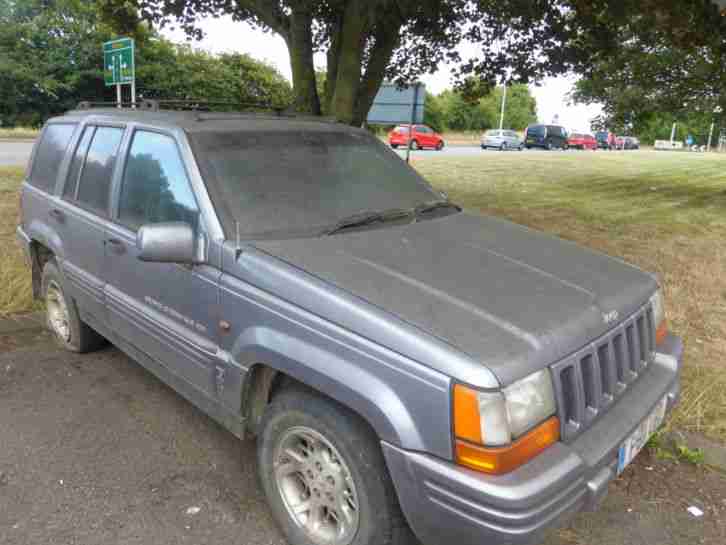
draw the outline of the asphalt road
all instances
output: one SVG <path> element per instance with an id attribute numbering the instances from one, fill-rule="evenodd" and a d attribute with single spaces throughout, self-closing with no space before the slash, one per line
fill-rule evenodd
<path id="1" fill-rule="evenodd" d="M 0 543 L 5 545 L 120 544 L 192 544 L 271 545 L 284 543 L 272 520 L 255 477 L 255 445 L 252 441 L 240 442 L 140 367 L 112 347 L 84 356 L 57 350 L 46 334 L 35 331 L 0 337 Z M 570 527 L 550 533 L 545 545 L 685 545 L 726 542 L 723 523 L 726 512 L 726 478 L 716 475 L 707 479 L 695 469 L 661 466 L 659 462 L 639 459 L 614 486 L 599 513 L 578 515 Z M 684 508 L 695 504 L 707 513 L 700 519 L 693 518 Z M 723 500 L 722 511 L 711 512 L 708 507 Z M 652 492 L 654 483 L 667 489 Z"/>
<path id="2" fill-rule="evenodd" d="M 0 166 L 25 166 L 27 163 L 31 153 L 33 145 L 33 142 L 7 141 L 0 141 Z"/>

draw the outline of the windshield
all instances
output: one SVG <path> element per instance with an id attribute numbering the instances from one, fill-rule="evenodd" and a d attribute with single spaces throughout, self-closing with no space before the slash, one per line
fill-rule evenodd
<path id="1" fill-rule="evenodd" d="M 241 237 L 249 239 L 276 238 L 291 238 L 316 235 L 352 215 L 399 208 L 411 208 L 442 198 L 411 168 L 377 139 L 359 130 L 342 130 L 335 126 L 320 128 L 301 125 L 278 125 L 264 130 L 192 132 L 190 136 L 197 160 L 227 233 L 235 233 L 237 221 Z"/>

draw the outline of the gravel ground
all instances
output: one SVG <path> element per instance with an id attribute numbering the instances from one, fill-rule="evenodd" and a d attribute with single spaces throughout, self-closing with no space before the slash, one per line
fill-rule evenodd
<path id="1" fill-rule="evenodd" d="M 84 357 L 57 350 L 45 333 L 28 331 L 0 338 L 0 543 L 7 545 L 46 544 L 284 544 L 270 516 L 255 477 L 254 442 L 241 443 L 113 347 Z M 578 516 L 569 527 L 549 534 L 546 545 L 583 544 L 691 545 L 701 543 L 726 543 L 726 476 L 701 468 L 658 461 L 645 454 L 613 486 L 600 512 Z M 685 510 L 693 504 L 706 513 L 697 519 Z"/>

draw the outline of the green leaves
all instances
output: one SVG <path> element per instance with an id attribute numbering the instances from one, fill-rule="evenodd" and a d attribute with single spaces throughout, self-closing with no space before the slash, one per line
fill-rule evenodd
<path id="1" fill-rule="evenodd" d="M 118 37 L 101 19 L 96 3 L 77 0 L 0 0 L 0 71 L 3 83 L 0 87 L 0 119 L 3 125 L 21 125 L 38 126 L 47 118 L 72 108 L 81 100 L 115 100 L 115 89 L 104 87 L 102 67 L 102 43 Z M 136 38 L 137 95 L 149 98 L 190 98 L 241 103 L 264 102 L 282 106 L 289 104 L 291 99 L 291 86 L 275 68 L 244 55 L 236 54 L 214 55 L 185 46 L 178 46 L 162 38 L 145 24 L 137 22 L 131 34 Z M 120 4 L 115 9 L 131 9 L 127 4 Z"/>

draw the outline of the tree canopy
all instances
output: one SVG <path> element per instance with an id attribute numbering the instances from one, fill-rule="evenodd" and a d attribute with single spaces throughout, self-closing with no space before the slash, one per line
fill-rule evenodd
<path id="1" fill-rule="evenodd" d="M 197 23 L 201 17 L 226 14 L 283 37 L 288 47 L 292 72 L 295 108 L 315 115 L 325 111 L 342 121 L 358 125 L 363 122 L 377 91 L 385 78 L 404 84 L 435 70 L 444 62 L 455 63 L 458 84 L 468 93 L 467 85 L 472 85 L 482 96 L 497 82 L 528 82 L 569 71 L 590 74 L 594 54 L 606 55 L 615 50 L 621 38 L 621 28 L 630 24 L 660 29 L 670 43 L 699 43 L 704 32 L 725 33 L 716 5 L 703 0 L 578 0 L 129 0 L 100 0 L 106 18 L 124 33 L 134 29 L 141 19 L 160 24 L 178 24 L 191 36 L 201 36 Z M 318 91 L 313 56 L 314 52 L 324 52 L 327 60 L 324 93 Z M 481 52 L 471 58 L 462 58 L 456 47 L 464 41 L 474 43 Z"/>
<path id="2" fill-rule="evenodd" d="M 72 108 L 81 100 L 114 100 L 114 90 L 104 87 L 102 42 L 118 37 L 112 29 L 100 22 L 96 4 L 80 0 L 0 0 L 0 68 L 3 83 L 0 87 L 0 121 L 6 125 L 38 125 L 48 117 Z M 238 103 L 263 102 L 285 105 L 291 103 L 292 91 L 288 81 L 272 67 L 242 54 L 213 55 L 169 42 L 141 23 L 133 32 L 137 40 L 137 93 L 146 98 L 211 98 Z"/>
<path id="3" fill-rule="evenodd" d="M 577 83 L 572 99 L 581 103 L 599 103 L 603 105 L 603 115 L 596 123 L 625 132 L 629 131 L 647 138 L 668 138 L 673 120 L 692 128 L 688 131 L 704 132 L 714 119 L 714 111 L 726 111 L 726 40 L 724 36 L 724 17 L 704 26 L 711 31 L 696 35 L 689 29 L 681 30 L 649 24 L 633 17 L 619 28 L 619 40 L 609 47 L 606 54 L 596 51 L 584 77 Z M 684 15 L 687 21 L 694 18 Z"/>
<path id="4" fill-rule="evenodd" d="M 451 130 L 460 131 L 481 131 L 499 127 L 500 115 L 503 88 L 499 86 L 488 92 L 485 96 L 473 100 L 466 97 L 461 91 L 447 90 L 437 95 L 426 94 L 425 122 L 437 131 Z M 528 125 L 537 121 L 537 108 L 536 101 L 526 84 L 516 84 L 508 87 L 504 120 L 504 128 L 518 130 L 522 130 Z"/>

